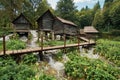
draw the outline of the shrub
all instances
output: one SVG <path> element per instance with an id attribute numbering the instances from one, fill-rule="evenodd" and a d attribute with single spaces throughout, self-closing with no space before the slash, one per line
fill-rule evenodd
<path id="1" fill-rule="evenodd" d="M 0 58 L 0 80 L 31 80 L 29 79 L 35 76 L 35 71 L 33 71 L 30 67 L 30 66 L 23 64 L 25 65 L 21 64 L 18 64 L 20 65 L 16 64 L 16 62 L 10 57 L 3 57 L 5 58 Z"/>
<path id="2" fill-rule="evenodd" d="M 53 76 L 47 75 L 45 75 L 44 73 L 39 76 L 39 80 L 56 80 Z"/>
<path id="3" fill-rule="evenodd" d="M 26 48 L 26 44 L 22 41 L 18 40 L 12 40 L 8 41 L 6 45 L 7 49 L 12 50 L 17 50 Z"/>
<path id="4" fill-rule="evenodd" d="M 101 39 L 97 41 L 96 50 L 95 48 L 96 52 L 97 53 L 98 53 L 103 56 L 106 56 L 104 57 L 108 59 L 117 65 L 118 66 L 120 66 L 120 51 L 119 46 L 120 48 L 120 42 L 116 41 L 106 40 Z"/>
<path id="5" fill-rule="evenodd" d="M 89 80 L 108 80 L 106 79 L 111 80 L 118 80 L 120 72 L 120 70 L 117 68 L 106 63 L 101 61 L 102 60 L 96 59 L 89 59 L 85 57 L 81 57 L 78 55 L 73 53 L 69 53 L 71 54 L 68 54 L 68 56 L 70 60 L 70 62 L 69 60 L 66 64 L 65 62 L 65 72 L 67 76 L 72 78 L 74 80 L 78 80 L 82 79 Z"/>
<path id="6" fill-rule="evenodd" d="M 38 62 L 37 61 L 37 56 L 33 54 L 25 54 L 23 57 L 22 62 L 25 64 L 30 64 Z"/>

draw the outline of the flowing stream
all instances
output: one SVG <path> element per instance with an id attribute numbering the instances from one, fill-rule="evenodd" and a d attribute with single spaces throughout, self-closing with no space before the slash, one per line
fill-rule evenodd
<path id="1" fill-rule="evenodd" d="M 30 44 L 27 45 L 31 48 L 35 48 L 39 46 L 36 44 L 38 38 L 38 34 L 37 34 L 36 30 L 30 30 L 30 32 L 32 35 L 32 39 L 30 43 Z"/>
<path id="2" fill-rule="evenodd" d="M 89 50 L 85 51 L 84 47 L 83 49 L 82 46 L 79 47 L 80 51 L 80 55 L 83 56 L 94 59 L 98 59 L 99 57 L 99 55 L 98 54 L 94 54 L 94 48 L 90 48 Z"/>
<path id="3" fill-rule="evenodd" d="M 5 37 L 6 42 L 7 41 L 11 39 L 9 38 L 14 34 L 10 34 L 6 36 Z M 3 39 L 4 38 L 0 37 L 0 41 L 3 41 Z"/>
<path id="4" fill-rule="evenodd" d="M 60 76 L 61 76 L 61 75 L 64 70 L 64 64 L 61 62 L 56 61 L 51 57 L 53 56 L 49 56 L 49 65 L 57 71 L 57 75 Z"/>

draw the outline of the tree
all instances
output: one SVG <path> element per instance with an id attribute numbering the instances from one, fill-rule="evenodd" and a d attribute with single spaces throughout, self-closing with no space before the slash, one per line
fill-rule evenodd
<path id="1" fill-rule="evenodd" d="M 15 18 L 15 16 L 16 14 L 20 12 L 22 8 L 22 4 L 23 0 L 0 0 L 1 5 L 2 5 L 5 10 L 7 14 L 7 16 L 8 14 L 11 21 Z"/>
<path id="2" fill-rule="evenodd" d="M 103 20 L 102 11 L 100 10 L 98 10 L 95 15 L 94 19 L 92 23 L 92 25 L 96 27 L 96 29 L 98 29 L 100 31 L 104 29 L 103 24 L 104 23 Z"/>
<path id="3" fill-rule="evenodd" d="M 94 12 L 98 12 L 96 11 L 100 9 L 100 5 L 99 0 L 95 5 L 93 9 Z"/>
<path id="4" fill-rule="evenodd" d="M 78 20 L 79 24 L 78 25 L 82 28 L 84 28 L 84 26 L 91 26 L 92 24 L 93 18 L 92 14 L 92 10 L 90 9 L 86 10 L 83 10 L 77 13 Z"/>
<path id="5" fill-rule="evenodd" d="M 37 14 L 36 19 L 40 17 L 43 13 L 49 9 L 50 9 L 50 5 L 48 4 L 47 0 L 42 0 L 38 6 L 36 13 Z"/>
<path id="6" fill-rule="evenodd" d="M 74 4 L 73 0 L 61 0 L 57 3 L 57 7 L 56 12 L 58 15 L 59 16 L 63 18 L 74 22 L 76 17 L 75 18 L 75 13 L 77 10 L 76 11 L 76 6 Z"/>
<path id="7" fill-rule="evenodd" d="M 102 12 L 104 22 L 104 26 L 107 31 L 109 31 L 112 24 L 111 25 L 111 20 L 109 14 L 109 13 L 111 9 L 112 2 L 108 1 L 107 3 L 107 0 L 104 4 L 104 6 Z"/>
<path id="8" fill-rule="evenodd" d="M 108 3 L 109 2 L 113 2 L 115 0 L 105 0 L 104 4 Z"/>
<path id="9" fill-rule="evenodd" d="M 114 2 L 110 11 L 110 18 L 112 23 L 114 27 L 114 28 L 119 29 L 120 29 L 120 1 L 115 1 L 117 2 Z"/>

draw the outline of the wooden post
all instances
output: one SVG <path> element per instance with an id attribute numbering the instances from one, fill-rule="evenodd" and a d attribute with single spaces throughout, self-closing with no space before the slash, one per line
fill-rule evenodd
<path id="1" fill-rule="evenodd" d="M 6 53 L 6 45 L 5 40 L 5 36 L 3 36 L 3 50 L 4 56 Z"/>
<path id="2" fill-rule="evenodd" d="M 80 42 L 79 35 L 77 35 L 78 41 L 78 50 L 79 52 L 79 48 Z"/>
<path id="3" fill-rule="evenodd" d="M 41 52 L 43 49 L 43 32 L 41 30 Z"/>
<path id="4" fill-rule="evenodd" d="M 64 33 L 64 52 L 66 55 L 66 35 Z"/>
<path id="5" fill-rule="evenodd" d="M 40 50 L 39 54 L 40 61 L 43 61 L 43 32 L 42 29 L 40 33 L 41 39 L 41 52 Z"/>
<path id="6" fill-rule="evenodd" d="M 43 61 L 43 51 L 40 51 L 39 54 L 40 61 Z"/>
<path id="7" fill-rule="evenodd" d="M 51 31 L 51 36 L 53 41 L 55 39 L 54 32 L 55 31 Z"/>

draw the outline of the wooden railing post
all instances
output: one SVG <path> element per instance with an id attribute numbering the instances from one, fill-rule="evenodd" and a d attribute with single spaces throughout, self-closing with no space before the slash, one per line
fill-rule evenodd
<path id="1" fill-rule="evenodd" d="M 6 53 L 6 45 L 5 40 L 5 36 L 3 36 L 3 50 L 4 56 Z"/>
<path id="2" fill-rule="evenodd" d="M 39 54 L 40 61 L 43 61 L 43 51 L 40 51 Z"/>
<path id="3" fill-rule="evenodd" d="M 41 30 L 41 52 L 43 49 L 43 32 Z"/>
<path id="4" fill-rule="evenodd" d="M 77 35 L 78 41 L 78 52 L 79 50 L 80 42 L 79 35 Z"/>
<path id="5" fill-rule="evenodd" d="M 64 33 L 64 52 L 66 55 L 66 35 Z"/>
<path id="6" fill-rule="evenodd" d="M 39 51 L 40 62 L 41 61 L 43 61 L 43 31 L 41 29 L 40 33 L 41 39 L 41 51 Z"/>

